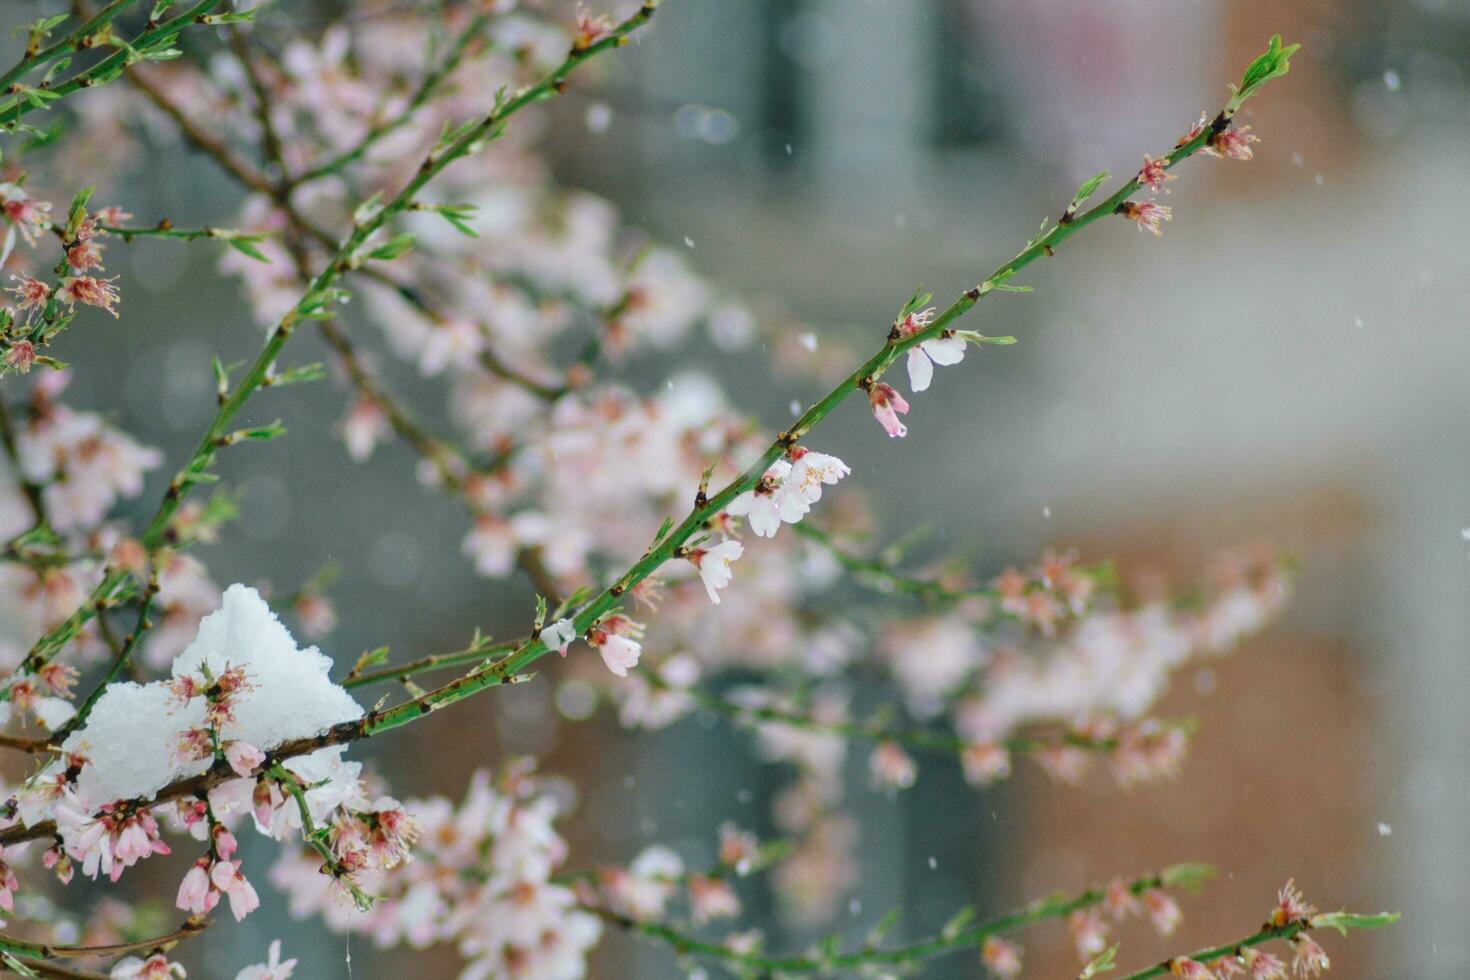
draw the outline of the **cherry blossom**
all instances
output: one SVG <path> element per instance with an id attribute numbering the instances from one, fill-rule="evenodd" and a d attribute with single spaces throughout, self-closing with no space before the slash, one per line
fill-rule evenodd
<path id="1" fill-rule="evenodd" d="M 587 637 L 589 643 L 598 649 L 607 668 L 618 677 L 626 677 L 629 669 L 637 665 L 641 651 L 641 645 L 638 641 L 644 633 L 644 626 L 622 615 L 612 615 L 604 619 L 590 630 Z"/>
<path id="2" fill-rule="evenodd" d="M 1212 135 L 1205 148 L 1201 151 L 1207 155 L 1244 161 L 1252 160 L 1253 152 L 1251 144 L 1259 142 L 1259 138 L 1250 133 L 1250 126 L 1228 128 Z"/>
<path id="3" fill-rule="evenodd" d="M 214 863 L 209 872 L 209 878 L 212 885 L 228 897 L 231 913 L 237 921 L 241 920 L 252 911 L 259 907 L 260 902 L 256 891 L 240 871 L 240 862 L 223 860 Z"/>
<path id="4" fill-rule="evenodd" d="M 1165 185 L 1168 181 L 1176 179 L 1176 175 L 1169 173 L 1167 169 L 1168 163 L 1167 157 L 1156 159 L 1149 155 L 1145 154 L 1144 163 L 1136 179 L 1155 193 L 1162 191 L 1167 192 Z"/>
<path id="5" fill-rule="evenodd" d="M 1168 964 L 1171 974 L 1184 980 L 1216 980 L 1216 975 L 1204 964 L 1185 956 L 1180 956 L 1170 960 Z"/>
<path id="6" fill-rule="evenodd" d="M 281 941 L 278 939 L 271 942 L 268 949 L 268 958 L 265 963 L 248 966 L 238 972 L 234 980 L 291 980 L 297 959 L 281 960 Z"/>
<path id="7" fill-rule="evenodd" d="M 1293 951 L 1292 969 L 1294 973 L 1303 977 L 1316 977 L 1330 969 L 1330 960 L 1324 949 L 1309 935 L 1303 933 L 1292 939 Z"/>
<path id="8" fill-rule="evenodd" d="M 1273 926 L 1283 926 L 1298 922 L 1309 920 L 1316 911 L 1315 907 L 1306 902 L 1301 893 L 1295 886 L 1294 880 L 1290 880 L 1279 890 L 1277 906 L 1272 910 L 1269 920 Z"/>
<path id="9" fill-rule="evenodd" d="M 259 749 L 245 741 L 236 740 L 226 743 L 224 750 L 224 754 L 230 765 L 237 775 L 244 777 L 252 775 L 265 760 L 265 754 Z"/>
<path id="10" fill-rule="evenodd" d="M 1022 970 L 1021 949 L 1015 944 L 995 936 L 987 936 L 982 945 L 981 952 L 981 960 L 984 966 L 997 977 L 1007 980 L 1019 976 Z"/>
<path id="11" fill-rule="evenodd" d="M 742 556 L 744 548 L 740 542 L 731 540 L 719 543 L 709 548 L 696 547 L 687 552 L 686 557 L 698 570 L 711 602 L 716 604 L 720 602 L 719 590 L 726 587 L 730 582 L 732 577 L 731 564 Z"/>
<path id="12" fill-rule="evenodd" d="M 1141 231 L 1147 231 L 1157 236 L 1162 236 L 1162 223 L 1172 219 L 1172 209 L 1151 201 L 1143 202 L 1126 201 L 1119 205 L 1119 213 L 1127 219 L 1135 222 Z"/>
<path id="13" fill-rule="evenodd" d="M 34 344 L 28 340 L 21 340 L 12 344 L 5 353 L 4 360 L 6 365 L 21 374 L 27 374 L 36 361 L 37 352 Z"/>
<path id="14" fill-rule="evenodd" d="M 841 459 L 831 455 L 812 451 L 800 446 L 794 446 L 786 453 L 791 466 L 782 479 L 778 493 L 784 498 L 798 497 L 802 503 L 809 505 L 821 500 L 823 485 L 834 485 L 852 472 Z M 786 499 L 777 504 L 779 509 L 796 513 L 801 505 Z"/>
<path id="15" fill-rule="evenodd" d="M 897 391 L 888 384 L 880 382 L 871 386 L 868 394 L 874 415 L 890 437 L 904 437 L 907 433 L 907 427 L 897 417 L 909 411 L 909 405 Z"/>
<path id="16" fill-rule="evenodd" d="M 883 741 L 876 746 L 870 758 L 870 772 L 874 786 L 879 789 L 888 790 L 906 789 L 914 785 L 917 778 L 917 767 L 913 759 L 896 743 L 889 741 Z"/>
<path id="17" fill-rule="evenodd" d="M 772 464 L 755 487 L 737 496 L 725 509 L 729 515 L 746 517 L 752 531 L 759 537 L 773 537 L 782 523 L 797 523 L 810 510 L 810 502 L 799 494 L 778 494 L 792 468 L 792 463 L 782 459 Z"/>
<path id="18" fill-rule="evenodd" d="M 105 310 L 115 318 L 119 316 L 116 306 L 120 298 L 117 290 L 112 284 L 117 278 L 106 279 L 85 275 L 64 278 L 56 291 L 56 298 L 72 307 L 78 302 Z"/>
<path id="19" fill-rule="evenodd" d="M 187 975 L 184 967 L 180 964 L 169 961 L 163 953 L 156 953 L 145 960 L 134 957 L 125 957 L 114 964 L 108 974 L 113 980 L 183 980 Z"/>
<path id="20" fill-rule="evenodd" d="M 197 916 L 207 915 L 219 901 L 220 893 L 213 885 L 210 874 L 210 861 L 206 858 L 194 864 L 185 875 L 180 885 L 176 899 L 176 907 Z"/>

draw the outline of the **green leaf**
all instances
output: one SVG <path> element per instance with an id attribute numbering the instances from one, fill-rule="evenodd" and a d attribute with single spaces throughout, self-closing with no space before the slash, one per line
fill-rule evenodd
<path id="1" fill-rule="evenodd" d="M 1010 346 L 1018 342 L 1014 336 L 993 337 L 984 335 L 974 331 L 963 330 L 955 332 L 955 336 L 967 342 L 979 345 L 984 344 L 999 346 Z"/>
<path id="2" fill-rule="evenodd" d="M 429 209 L 439 214 L 456 229 L 467 236 L 477 238 L 481 235 L 466 222 L 477 214 L 478 208 L 471 204 L 446 204 L 435 206 Z"/>
<path id="3" fill-rule="evenodd" d="M 974 920 L 976 913 L 974 907 L 968 905 L 961 908 L 942 928 L 940 934 L 946 941 L 953 941 L 970 922 Z"/>
<path id="4" fill-rule="evenodd" d="M 887 911 L 870 930 L 866 939 L 866 945 L 870 947 L 879 947 L 887 935 L 897 924 L 902 914 L 902 907 L 896 906 Z"/>
<path id="5" fill-rule="evenodd" d="M 244 440 L 263 441 L 269 441 L 285 435 L 288 431 L 279 420 L 269 425 L 241 429 L 236 431 L 237 437 Z"/>
<path id="6" fill-rule="evenodd" d="M 272 376 L 270 383 L 273 388 L 291 384 L 316 381 L 323 379 L 326 375 L 325 365 L 321 362 L 313 362 L 308 364 L 288 369 L 280 374 Z"/>
<path id="7" fill-rule="evenodd" d="M 1339 911 L 1330 913 L 1323 913 L 1312 917 L 1309 924 L 1313 928 L 1332 928 L 1345 936 L 1349 930 L 1378 928 L 1398 922 L 1402 913 L 1394 912 L 1382 912 L 1375 914 L 1362 914 Z"/>
<path id="8" fill-rule="evenodd" d="M 382 665 L 388 663 L 389 647 L 381 646 L 372 650 L 363 652 L 356 661 L 350 673 L 354 675 L 358 674 L 370 667 Z"/>
<path id="9" fill-rule="evenodd" d="M 255 260 L 269 264 L 271 260 L 256 247 L 257 243 L 268 238 L 268 235 L 261 234 L 253 235 L 233 234 L 223 237 L 229 247 Z"/>
<path id="10" fill-rule="evenodd" d="M 1081 185 L 1077 191 L 1067 209 L 1067 214 L 1075 213 L 1082 203 L 1092 196 L 1101 185 L 1110 175 L 1105 171 L 1097 174 Z"/>
<path id="11" fill-rule="evenodd" d="M 252 8 L 247 10 L 208 15 L 200 18 L 199 23 L 214 26 L 253 22 L 258 8 Z"/>
<path id="12" fill-rule="evenodd" d="M 1255 93 L 1258 88 L 1271 79 L 1288 74 L 1290 56 L 1301 48 L 1300 44 L 1283 45 L 1281 35 L 1277 34 L 1270 39 L 1267 51 L 1255 59 L 1246 70 L 1241 82 L 1229 104 L 1231 113 Z"/>
<path id="13" fill-rule="evenodd" d="M 1103 952 L 1089 963 L 1078 976 L 1078 980 L 1089 980 L 1101 973 L 1108 972 L 1116 969 L 1116 955 L 1119 948 L 1117 943 Z"/>
<path id="14" fill-rule="evenodd" d="M 70 15 L 66 13 L 62 13 L 45 18 L 39 19 L 30 26 L 30 32 L 34 35 L 45 36 L 54 28 L 67 20 Z"/>
<path id="15" fill-rule="evenodd" d="M 1198 893 L 1205 883 L 1216 876 L 1217 868 L 1205 863 L 1182 863 L 1167 867 L 1160 873 L 1160 880 L 1164 887 L 1181 889 L 1191 893 Z"/>
<path id="16" fill-rule="evenodd" d="M 390 261 L 399 257 L 411 249 L 415 245 L 416 237 L 413 233 L 406 232 L 395 236 L 372 250 L 366 256 L 368 260 Z"/>
<path id="17" fill-rule="evenodd" d="M 924 290 L 922 285 L 903 306 L 899 312 L 895 322 L 900 323 L 911 314 L 928 306 L 932 300 L 933 294 Z"/>
<path id="18" fill-rule="evenodd" d="M 381 192 L 375 192 L 354 210 L 353 217 L 355 224 L 363 225 L 377 214 L 381 207 Z"/>
<path id="19" fill-rule="evenodd" d="M 32 978 L 40 977 L 37 973 L 16 957 L 8 952 L 0 953 L 0 963 L 3 963 L 7 968 L 21 977 Z"/>

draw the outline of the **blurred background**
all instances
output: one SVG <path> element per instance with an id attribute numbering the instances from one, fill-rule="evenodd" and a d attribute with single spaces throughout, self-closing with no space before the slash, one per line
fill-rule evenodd
<path id="1" fill-rule="evenodd" d="M 856 401 L 827 423 L 822 448 L 846 458 L 894 535 L 930 520 L 984 575 L 1058 545 L 1133 567 L 1192 573 L 1216 548 L 1263 537 L 1299 556 L 1298 592 L 1286 617 L 1236 656 L 1180 677 L 1161 714 L 1198 716 L 1202 726 L 1180 780 L 1125 793 L 1101 781 L 1080 791 L 1052 785 L 1031 767 L 997 789 L 977 793 L 942 765 L 897 799 L 869 791 L 857 761 L 850 786 L 864 870 L 837 928 L 857 941 L 892 903 L 905 907 L 894 939 L 931 933 L 965 902 L 986 915 L 1038 895 L 1196 859 L 1222 868 L 1171 941 L 1129 928 L 1120 960 L 1129 967 L 1254 929 L 1289 876 L 1319 903 L 1405 912 L 1395 929 L 1331 942 L 1335 977 L 1470 975 L 1470 710 L 1470 473 L 1464 247 L 1466 150 L 1470 150 L 1470 1 L 1248 2 L 1244 0 L 668 0 L 654 28 L 548 111 L 546 147 L 560 182 L 598 192 L 729 292 L 791 310 L 840 348 L 867 351 L 918 283 L 946 302 L 1013 253 L 1097 170 L 1129 174 L 1227 97 L 1226 86 L 1277 31 L 1304 44 L 1287 78 L 1250 103 L 1240 119 L 1262 138 L 1251 163 L 1197 159 L 1181 168 L 1162 241 L 1107 222 L 1024 273 L 1035 294 L 991 296 L 968 322 L 1021 343 L 975 354 L 914 404 L 909 438 L 887 441 Z M 341 392 L 320 384 L 264 394 L 252 403 L 253 421 L 286 418 L 290 438 L 224 458 L 224 476 L 244 482 L 244 518 L 203 555 L 218 582 L 267 580 L 285 592 L 333 560 L 341 625 L 323 647 L 341 663 L 384 643 L 402 657 L 458 646 L 474 624 L 511 629 L 526 609 L 527 588 L 475 579 L 458 548 L 465 520 L 454 504 L 419 489 L 408 452 L 391 445 L 357 469 L 332 435 Z M 528 751 L 581 788 L 577 809 L 565 823 L 576 867 L 628 859 L 655 839 L 707 856 L 720 820 L 763 826 L 778 777 L 752 763 L 745 736 L 693 719 L 662 733 L 629 735 L 604 716 L 574 726 L 558 718 L 545 676 L 424 724 L 414 737 L 364 748 L 404 795 L 459 792 L 471 770 Z M 253 351 L 258 332 L 232 284 L 213 277 L 213 257 L 161 242 L 129 245 L 127 317 L 65 352 L 78 371 L 70 396 L 179 460 L 212 404 L 211 353 Z M 180 149 L 160 149 L 119 203 L 185 226 L 231 214 L 239 195 L 205 162 Z M 225 976 L 279 935 L 307 977 L 347 976 L 343 940 L 268 907 L 215 942 L 191 975 Z M 747 359 L 701 351 L 739 403 L 778 428 L 790 402 L 818 394 Z M 612 933 L 595 954 L 593 977 L 692 976 L 665 953 Z M 359 942 L 350 950 L 353 977 L 453 976 L 455 954 L 374 953 Z M 1077 968 L 1064 928 L 1029 933 L 1027 976 L 1072 976 Z M 753 893 L 748 916 L 782 950 L 814 938 Z M 935 962 L 926 977 L 977 976 L 969 954 Z M 281 8 L 266 16 L 315 24 L 313 14 Z"/>

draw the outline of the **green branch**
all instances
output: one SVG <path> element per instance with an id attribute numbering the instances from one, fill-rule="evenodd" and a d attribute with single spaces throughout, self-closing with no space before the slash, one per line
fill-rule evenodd
<path id="1" fill-rule="evenodd" d="M 481 36 L 490 20 L 484 13 L 475 16 L 457 38 L 444 62 L 425 77 L 404 108 L 391 117 L 370 128 L 353 147 L 287 181 L 287 186 L 293 188 L 337 173 L 364 157 L 373 146 L 398 129 L 408 124 L 420 109 L 436 95 L 440 87 L 457 69 L 472 43 Z"/>
<path id="2" fill-rule="evenodd" d="M 1255 947 L 1274 940 L 1290 941 L 1313 929 L 1332 928 L 1344 935 L 1351 930 L 1372 929 L 1398 922 L 1401 913 L 1362 914 L 1338 912 L 1315 915 L 1308 919 L 1277 925 L 1267 924 L 1251 935 L 1237 941 L 1205 949 L 1189 954 L 1187 958 L 1208 966 L 1210 962 L 1238 956 L 1243 949 Z M 1147 980 L 1168 975 L 1171 971 L 1172 959 L 1119 978 L 1119 980 Z"/>
<path id="3" fill-rule="evenodd" d="M 637 12 L 592 45 L 572 51 L 560 66 L 536 83 L 508 97 L 502 92 L 490 114 L 450 132 L 425 158 L 414 177 L 389 201 L 375 207 L 365 202 L 351 231 L 296 305 L 281 318 L 267 342 L 232 392 L 222 399 L 217 412 L 188 462 L 171 481 L 165 497 L 139 540 L 150 553 L 165 542 L 170 523 L 194 486 L 215 479 L 210 472 L 222 437 L 227 436 L 231 422 L 265 380 L 296 327 L 304 320 L 328 319 L 343 296 L 337 285 L 340 279 L 366 257 L 360 254 L 372 236 L 395 216 L 409 209 L 424 187 L 455 161 L 476 152 L 499 134 L 511 116 L 528 106 L 557 94 L 572 70 L 599 53 L 621 45 L 627 35 L 653 18 L 657 0 L 647 0 Z M 105 602 L 124 585 L 129 573 L 113 567 L 93 591 L 91 600 L 36 642 L 20 668 L 34 674 L 74 638 L 100 602 Z M 0 700 L 8 697 L 8 691 L 0 691 Z"/>
<path id="4" fill-rule="evenodd" d="M 964 912 L 940 933 L 909 944 L 884 949 L 872 944 L 846 951 L 833 950 L 819 955 L 783 956 L 739 952 L 721 944 L 696 938 L 662 923 L 646 922 L 606 910 L 598 910 L 603 918 L 623 928 L 670 946 L 678 954 L 713 958 L 729 964 L 766 973 L 830 973 L 873 965 L 910 965 L 953 952 L 980 947 L 986 939 L 1049 920 L 1064 919 L 1074 912 L 1102 904 L 1106 891 L 1094 888 L 1073 896 L 1050 896 L 980 924 L 966 927 Z M 1136 879 L 1126 887 L 1135 896 L 1155 888 L 1178 887 L 1194 890 L 1215 872 L 1207 865 L 1179 865 L 1164 869 L 1161 873 Z"/>
<path id="5" fill-rule="evenodd" d="M 1101 204 L 1078 214 L 1079 193 L 1058 223 L 1033 239 L 1024 249 L 954 301 L 924 329 L 905 337 L 892 330 L 882 348 L 812 406 L 741 474 L 712 496 L 699 495 L 691 512 L 618 579 L 575 613 L 571 620 L 579 637 L 619 605 L 624 594 L 679 554 L 687 541 L 704 531 L 707 523 L 742 493 L 755 487 L 772 465 L 852 394 L 870 389 L 903 354 L 924 341 L 938 338 L 988 293 L 1011 289 L 1006 282 L 1041 256 L 1053 256 L 1062 243 L 1081 230 L 1114 213 L 1143 185 L 1137 176 L 1123 184 Z M 506 658 L 368 719 L 367 735 L 390 730 L 506 681 L 549 652 L 547 646 L 537 638 L 528 641 Z M 1161 158 L 1169 169 L 1211 145 L 1216 136 L 1229 127 L 1229 105 L 1211 124 Z M 1273 39 L 1272 51 L 1280 50 L 1279 39 Z"/>

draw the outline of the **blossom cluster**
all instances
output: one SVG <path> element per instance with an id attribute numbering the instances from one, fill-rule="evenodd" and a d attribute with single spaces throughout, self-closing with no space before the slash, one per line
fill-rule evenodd
<path id="1" fill-rule="evenodd" d="M 184 977 L 170 947 L 225 911 L 242 920 L 270 898 L 236 837 L 247 826 L 287 846 L 267 875 L 294 911 L 386 946 L 452 944 L 467 961 L 461 977 L 579 978 L 608 923 L 763 971 L 758 929 L 696 947 L 675 928 L 720 929 L 744 911 L 737 880 L 764 869 L 795 920 L 826 922 L 858 881 L 858 834 L 846 772 L 855 743 L 867 747 L 871 788 L 892 795 L 918 782 L 923 751 L 939 748 L 979 787 L 1009 775 L 1021 755 L 1068 783 L 1102 758 L 1122 786 L 1170 776 L 1182 762 L 1186 731 L 1148 715 L 1180 665 L 1224 652 L 1275 614 L 1287 591 L 1279 560 L 1267 553 L 1237 561 L 1199 603 L 1126 602 L 1105 573 L 1057 552 L 978 586 L 951 576 L 909 578 L 833 544 L 871 522 L 865 506 L 846 461 L 808 447 L 810 430 L 841 397 L 861 391 L 888 436 L 905 436 L 909 401 L 882 377 L 902 357 L 913 396 L 975 345 L 1011 342 L 952 327 L 954 317 L 1017 270 L 1013 264 L 942 312 L 922 293 L 902 308 L 869 374 L 844 375 L 835 341 L 727 298 L 681 252 L 650 241 L 598 196 L 557 186 L 535 144 L 544 116 L 506 128 L 507 116 L 564 90 L 569 72 L 652 16 L 652 0 L 625 19 L 507 1 L 433 11 L 374 6 L 323 31 L 257 36 L 236 12 L 147 25 L 131 46 L 108 10 L 57 46 L 43 44 L 62 19 L 37 21 L 17 79 L 38 63 L 53 65 L 42 88 L 9 87 L 36 107 L 111 77 L 49 87 L 69 51 L 126 50 L 132 87 L 107 86 L 77 102 L 75 149 L 21 167 L 7 151 L 0 198 L 10 305 L 0 309 L 0 442 L 0 671 L 0 720 L 7 744 L 40 760 L 0 810 L 0 909 L 30 914 L 15 897 L 57 885 L 22 878 L 37 860 L 64 887 L 76 877 L 135 882 L 180 848 L 191 857 L 164 891 L 187 919 L 177 934 L 143 942 L 138 909 L 109 898 L 84 926 L 90 939 L 118 955 L 110 976 L 130 980 Z M 340 685 L 321 651 L 301 648 L 252 587 L 218 588 L 194 547 L 212 542 L 235 508 L 229 493 L 198 499 L 219 452 L 243 439 L 275 438 L 279 428 L 226 429 L 256 389 L 330 375 L 279 356 L 292 331 L 320 327 L 346 391 L 337 433 L 355 462 L 399 436 L 417 455 L 420 482 L 463 506 L 465 565 L 492 579 L 524 572 L 540 594 L 533 628 L 503 661 L 476 642 L 450 660 L 468 672 L 426 695 L 416 676 L 439 658 L 395 671 L 407 698 L 366 711 L 348 691 L 381 656 L 367 654 Z M 531 658 L 582 642 L 599 652 L 560 663 L 564 713 L 604 695 L 627 727 L 662 728 L 703 709 L 752 729 L 755 754 L 792 772 L 771 803 L 780 845 L 763 849 L 749 831 L 723 826 L 713 867 L 693 871 L 673 848 L 653 842 L 630 861 L 574 874 L 557 824 L 570 793 L 523 761 L 475 776 L 463 798 L 398 798 L 341 744 L 426 716 L 469 690 L 499 685 Z M 114 515 L 164 462 L 102 414 L 62 401 L 70 376 L 47 352 L 86 306 L 119 316 L 116 277 L 102 276 L 108 239 L 149 236 L 226 244 L 218 269 L 235 280 L 269 340 L 250 370 L 215 361 L 219 410 L 196 454 L 183 460 L 152 522 L 135 529 Z M 228 228 L 175 229 L 166 219 L 133 228 L 119 206 L 89 210 L 90 188 L 60 212 L 61 189 L 128 174 L 161 135 L 178 133 L 246 191 Z M 778 369 L 809 371 L 838 385 L 770 444 L 736 398 L 706 374 L 662 366 L 700 336 L 722 350 L 770 348 Z M 1181 914 L 1164 888 L 1118 882 L 1065 916 L 1084 962 L 1105 951 L 1110 924 L 1140 914 L 1167 936 Z M 445 391 L 449 434 L 430 432 L 383 382 L 375 345 Z M 1314 913 L 1289 885 L 1271 921 L 1296 943 L 1298 972 L 1325 970 L 1326 956 L 1306 934 Z M 1281 962 L 1248 942 L 1234 958 L 1170 961 L 1178 975 L 1278 977 Z M 1224 116 L 1180 141 L 1216 156 L 1249 160 L 1255 138 Z M 307 637 L 331 632 L 335 611 L 318 578 L 285 599 Z M 195 22 L 223 26 L 233 43 L 183 59 L 170 46 Z M 1003 978 L 1020 971 L 1020 943 L 986 933 L 980 959 Z M 275 944 L 236 980 L 286 980 L 297 967 Z M 1157 235 L 1171 212 L 1155 202 L 1123 202 L 1118 211 Z M 1146 159 L 1136 184 L 1163 193 L 1174 155 Z M 848 596 L 842 572 L 889 586 L 878 602 Z M 923 606 L 880 621 L 879 606 L 912 601 Z M 586 116 L 596 134 L 613 111 L 599 103 Z"/>
<path id="2" fill-rule="evenodd" d="M 544 791 L 528 762 L 509 763 L 497 778 L 482 770 L 473 777 L 463 800 L 457 804 L 443 797 L 406 800 L 402 817 L 414 826 L 418 842 L 412 860 L 366 868 L 359 875 L 362 886 L 377 898 L 369 912 L 342 901 L 331 881 L 320 873 L 320 859 L 311 851 L 284 854 L 270 871 L 271 881 L 288 894 L 293 916 L 320 915 L 333 930 L 370 936 L 380 949 L 402 944 L 418 949 L 438 943 L 453 943 L 467 960 L 461 979 L 514 976 L 569 980 L 585 976 L 585 955 L 603 933 L 599 918 L 581 907 L 576 891 L 555 879 L 567 856 L 567 846 L 554 827 L 561 808 L 553 794 Z"/>

